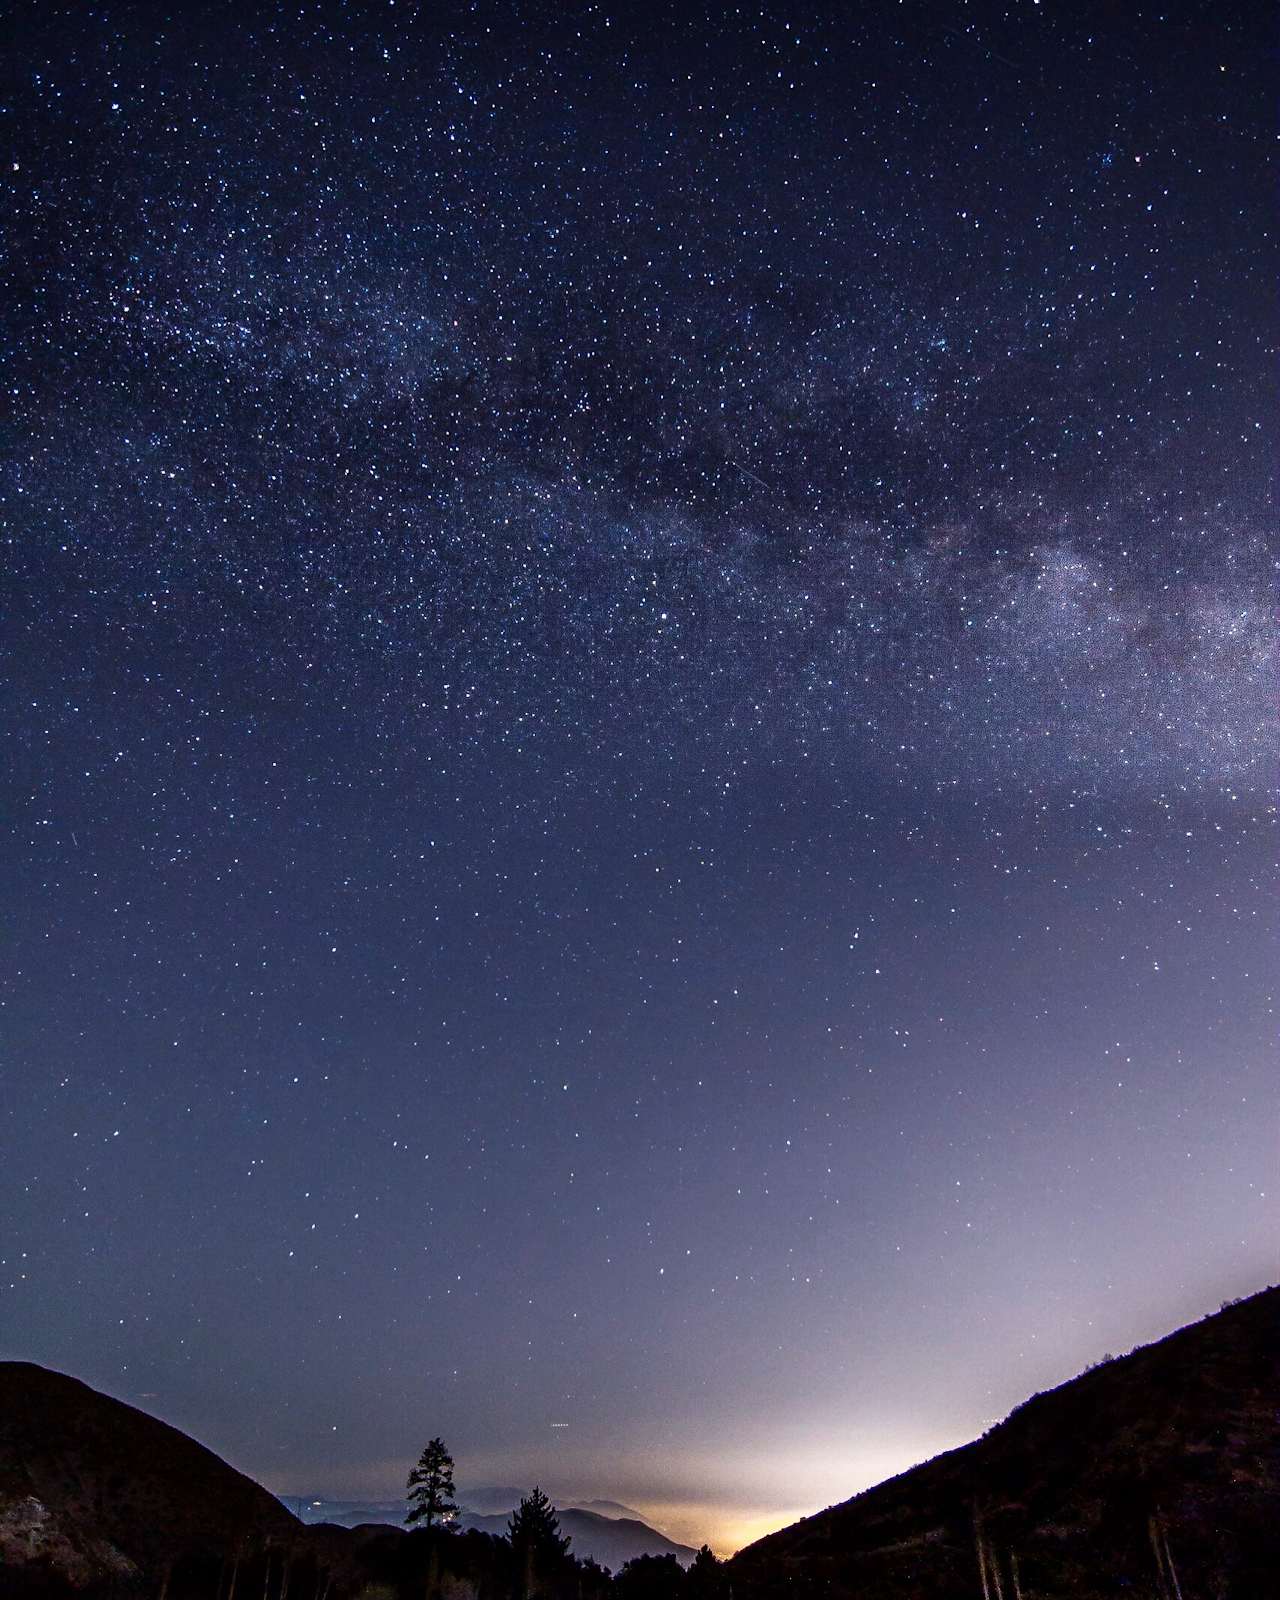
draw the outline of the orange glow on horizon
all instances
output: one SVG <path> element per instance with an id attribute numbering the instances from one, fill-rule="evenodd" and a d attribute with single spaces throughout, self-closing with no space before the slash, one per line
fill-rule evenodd
<path id="1" fill-rule="evenodd" d="M 747 1545 L 814 1512 L 818 1507 L 785 1507 L 767 1510 L 747 1509 L 729 1504 L 709 1504 L 705 1502 L 664 1502 L 644 1500 L 634 1503 L 647 1522 L 677 1542 L 697 1547 L 706 1542 L 718 1557 L 726 1559 Z"/>

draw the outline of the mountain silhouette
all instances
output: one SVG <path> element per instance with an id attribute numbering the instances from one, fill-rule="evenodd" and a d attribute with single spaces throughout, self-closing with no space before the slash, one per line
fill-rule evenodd
<path id="1" fill-rule="evenodd" d="M 78 1583 L 164 1572 L 179 1562 L 220 1561 L 250 1538 L 262 1545 L 288 1546 L 303 1532 L 302 1525 L 271 1494 L 178 1430 L 75 1379 L 27 1362 L 0 1362 L 0 1567 L 27 1566 Z"/>
<path id="2" fill-rule="evenodd" d="M 629 1520 L 644 1521 L 641 1512 L 610 1499 L 582 1499 L 572 1498 L 567 1503 L 574 1508 L 595 1513 L 605 1517 L 617 1520 Z"/>
<path id="3" fill-rule="evenodd" d="M 729 1563 L 735 1597 L 821 1595 L 831 1600 L 961 1600 L 1021 1600 L 1029 1596 L 1234 1597 L 1261 1600 L 1280 1592 L 1280 1289 L 1270 1288 L 1122 1358 L 1107 1360 L 1059 1387 L 1031 1398 L 980 1439 L 750 1545 Z"/>

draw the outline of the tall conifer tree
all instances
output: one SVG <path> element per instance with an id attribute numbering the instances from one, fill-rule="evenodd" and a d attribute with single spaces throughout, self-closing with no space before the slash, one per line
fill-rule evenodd
<path id="1" fill-rule="evenodd" d="M 441 1438 L 432 1438 L 423 1450 L 418 1462 L 408 1476 L 408 1497 L 410 1508 L 405 1518 L 407 1525 L 420 1524 L 428 1529 L 436 1527 L 451 1529 L 455 1526 L 459 1508 L 454 1500 L 453 1460 Z"/>

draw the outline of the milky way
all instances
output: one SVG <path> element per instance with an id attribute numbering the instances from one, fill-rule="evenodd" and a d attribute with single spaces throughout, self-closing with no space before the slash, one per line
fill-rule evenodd
<path id="1" fill-rule="evenodd" d="M 1274 1109 L 1274 794 L 1278 768 L 1273 276 L 1263 31 L 1244 8 L 891 7 L 861 11 L 385 6 L 28 12 L 5 96 L 9 755 L 14 945 L 6 1062 L 2 1345 L 153 1401 L 282 1488 L 384 1492 L 429 1433 L 446 1432 L 465 1471 L 704 1510 L 723 1536 L 853 1490 L 1098 1353 L 1256 1282 L 1267 1254 L 1265 1102 Z M 791 1451 L 794 1489 L 759 1481 L 748 1439 Z"/>

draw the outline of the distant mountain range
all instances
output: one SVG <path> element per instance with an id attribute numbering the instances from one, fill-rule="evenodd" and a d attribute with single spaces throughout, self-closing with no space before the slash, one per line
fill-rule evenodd
<path id="1" fill-rule="evenodd" d="M 562 1532 L 570 1536 L 572 1552 L 580 1558 L 589 1557 L 614 1571 L 638 1555 L 674 1555 L 683 1567 L 691 1563 L 696 1553 L 692 1547 L 677 1543 L 644 1522 L 638 1512 L 615 1501 L 596 1499 L 557 1507 Z M 328 1523 L 349 1528 L 374 1524 L 403 1525 L 406 1506 L 404 1499 L 371 1502 L 330 1500 L 315 1496 L 282 1499 L 308 1525 Z M 510 1517 L 526 1491 L 515 1487 L 483 1487 L 458 1490 L 459 1526 L 505 1537 Z"/>
<path id="2" fill-rule="evenodd" d="M 567 1503 L 577 1509 L 593 1512 L 604 1517 L 619 1520 L 643 1520 L 639 1512 L 618 1502 L 608 1499 L 582 1499 L 572 1498 Z"/>
<path id="3" fill-rule="evenodd" d="M 846 1600 L 1031 1600 L 1031 1596 L 1152 1600 L 1275 1600 L 1280 1594 L 1280 1289 L 1270 1288 L 1122 1358 L 1108 1359 L 1070 1382 L 1029 1399 L 981 1438 L 745 1548 L 728 1564 L 735 1600 L 787 1594 Z"/>
<path id="4" fill-rule="evenodd" d="M 682 1566 L 688 1566 L 697 1554 L 693 1548 L 674 1542 L 634 1515 L 623 1517 L 605 1515 L 580 1507 L 565 1507 L 558 1510 L 561 1531 L 572 1538 L 571 1552 L 581 1558 L 589 1557 L 615 1571 L 639 1555 L 673 1555 Z M 507 1534 L 508 1514 L 480 1517 L 464 1512 L 461 1525 L 501 1536 Z"/>

